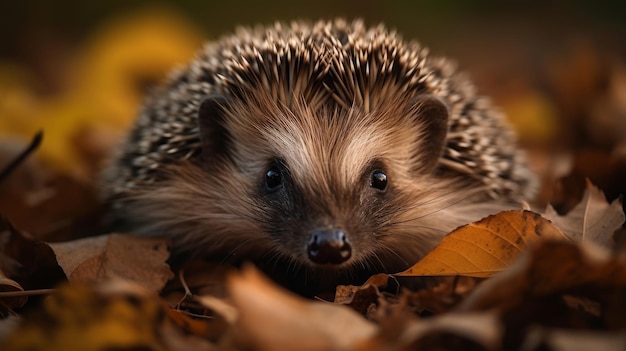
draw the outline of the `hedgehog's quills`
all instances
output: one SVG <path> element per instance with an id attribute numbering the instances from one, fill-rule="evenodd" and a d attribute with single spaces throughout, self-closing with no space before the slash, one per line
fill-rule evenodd
<path id="1" fill-rule="evenodd" d="M 473 86 L 442 59 L 431 59 L 416 42 L 406 42 L 382 27 L 367 29 L 361 22 L 347 23 L 341 20 L 310 25 L 303 23 L 246 30 L 206 46 L 190 66 L 174 75 L 168 85 L 150 98 L 125 146 L 105 175 L 110 197 L 120 218 L 140 234 L 172 236 L 177 253 L 201 254 L 225 262 L 253 261 L 274 277 L 300 290 L 311 292 L 341 283 L 358 283 L 372 273 L 400 271 L 415 262 L 435 246 L 441 237 L 456 227 L 510 207 L 510 203 L 531 196 L 533 179 L 514 144 L 513 134 L 485 100 L 475 95 Z"/>

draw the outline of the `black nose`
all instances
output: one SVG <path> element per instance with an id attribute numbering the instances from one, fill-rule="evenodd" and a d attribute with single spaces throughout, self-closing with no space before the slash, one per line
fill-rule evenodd
<path id="1" fill-rule="evenodd" d="M 340 264 L 347 261 L 351 256 L 351 245 L 347 235 L 343 230 L 337 229 L 316 229 L 312 231 L 306 246 L 307 253 L 310 260 L 318 264 Z"/>

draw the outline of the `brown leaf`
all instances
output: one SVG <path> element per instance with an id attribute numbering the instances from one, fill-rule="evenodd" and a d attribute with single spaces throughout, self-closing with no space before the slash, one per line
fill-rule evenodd
<path id="1" fill-rule="evenodd" d="M 47 244 L 30 239 L 27 233 L 21 231 L 14 227 L 10 221 L 0 215 L 0 270 L 9 278 L 13 280 L 26 290 L 34 289 L 49 288 L 65 278 L 63 273 L 56 263 L 53 252 Z"/>
<path id="2" fill-rule="evenodd" d="M 174 276 L 165 261 L 169 256 L 167 239 L 139 237 L 119 234 L 111 234 L 102 236 L 83 239 L 67 242 L 49 244 L 56 255 L 56 259 L 66 275 L 69 281 L 82 282 L 113 278 L 121 278 L 135 282 L 152 291 L 160 291 L 166 282 Z"/>
<path id="3" fill-rule="evenodd" d="M 170 280 L 164 290 L 165 295 L 168 301 L 175 305 L 180 301 L 180 292 L 189 289 L 192 294 L 196 296 L 209 295 L 219 297 L 226 297 L 226 275 L 234 268 L 227 265 L 221 264 L 198 258 L 183 262 L 178 265 L 174 263 L 171 268 L 176 274 L 176 279 Z"/>
<path id="4" fill-rule="evenodd" d="M 582 351 L 591 350 L 614 351 L 622 351 L 626 349 L 626 335 L 623 331 L 611 332 L 586 331 L 557 329 L 535 326 L 531 328 L 527 341 L 524 345 L 524 350 L 535 350 L 546 349 L 556 351 L 573 351 L 578 350 Z"/>
<path id="5" fill-rule="evenodd" d="M 460 306 L 461 311 L 476 311 L 497 309 L 503 312 L 517 310 L 524 304 L 527 312 L 534 310 L 528 307 L 534 299 L 543 301 L 552 300 L 564 304 L 562 295 L 570 295 L 587 298 L 600 303 L 602 307 L 602 324 L 609 328 L 617 329 L 626 327 L 626 318 L 622 312 L 626 306 L 623 297 L 626 290 L 626 262 L 621 258 L 611 256 L 609 252 L 589 242 L 580 244 L 559 240 L 545 240 L 530 246 L 529 250 L 508 270 L 484 282 L 476 288 Z M 551 317 L 544 308 L 535 311 L 539 316 L 525 316 L 529 319 Z"/>
<path id="6" fill-rule="evenodd" d="M 134 281 L 153 291 L 159 291 L 172 276 L 165 261 L 169 256 L 166 239 L 145 238 L 115 234 L 60 243 L 50 244 L 31 240 L 23 233 L 14 228 L 6 219 L 0 218 L 0 257 L 0 270 L 8 272 L 7 277 L 14 280 L 27 290 L 33 289 L 50 288 L 65 278 L 71 281 L 89 281 L 116 277 Z"/>
<path id="7" fill-rule="evenodd" d="M 239 316 L 237 311 L 235 307 L 228 303 L 223 299 L 208 295 L 203 296 L 198 296 L 194 298 L 204 306 L 210 309 L 214 312 L 218 314 L 229 324 L 233 325 L 237 320 Z"/>
<path id="8" fill-rule="evenodd" d="M 371 277 L 361 286 L 352 286 L 354 285 L 345 286 L 341 285 L 336 288 L 335 303 L 349 306 L 356 311 L 365 316 L 367 316 L 372 306 L 374 306 L 378 303 L 378 299 L 382 296 L 380 290 L 388 285 L 389 274 L 378 274 Z"/>
<path id="9" fill-rule="evenodd" d="M 21 229 L 33 234 L 33 239 L 48 241 L 57 241 L 75 239 L 78 234 L 83 236 L 95 231 L 101 223 L 101 209 L 100 200 L 93 184 L 88 184 L 83 180 L 77 179 L 61 174 L 51 174 L 50 169 L 42 168 L 39 173 L 30 177 L 40 177 L 45 173 L 44 185 L 26 192 L 19 188 L 14 188 L 0 196 L 0 211 L 8 217 Z"/>
<path id="10" fill-rule="evenodd" d="M 495 313 L 450 313 L 423 320 L 410 320 L 404 325 L 399 335 L 392 331 L 388 331 L 377 336 L 378 346 L 375 350 L 496 350 L 502 339 L 502 328 Z M 360 350 L 367 350 L 375 348 L 363 348 Z"/>
<path id="11" fill-rule="evenodd" d="M 587 181 L 587 187 L 582 199 L 577 206 L 564 216 L 560 216 L 550 204 L 543 215 L 543 216 L 553 222 L 566 236 L 575 241 L 580 241 L 589 240 L 605 247 L 611 247 L 613 243 L 613 233 L 620 228 L 626 218 L 622 208 L 621 200 L 618 199 L 609 204 L 606 199 L 602 191 Z"/>
<path id="12" fill-rule="evenodd" d="M 271 283 L 251 267 L 246 267 L 241 274 L 232 275 L 227 283 L 232 301 L 239 314 L 236 326 L 238 335 L 256 350 L 339 350 L 354 349 L 356 345 L 374 336 L 378 328 L 347 307 L 323 302 L 306 300 L 281 289 Z"/>
<path id="13" fill-rule="evenodd" d="M 202 331 L 202 336 L 207 339 L 212 341 L 219 342 L 232 333 L 239 316 L 237 309 L 231 304 L 223 299 L 210 295 L 196 296 L 193 299 L 205 307 L 204 314 L 209 316 L 207 320 L 195 321 L 196 328 L 187 327 L 186 329 L 193 329 L 189 331 L 199 336 Z"/>
<path id="14" fill-rule="evenodd" d="M 480 283 L 484 279 L 469 277 L 456 276 L 454 277 L 443 277 L 439 278 L 440 282 L 438 285 L 421 289 L 416 291 L 404 290 L 401 297 L 406 303 L 407 307 L 421 315 L 437 315 L 448 312 L 451 310 Z"/>
<path id="15" fill-rule="evenodd" d="M 3 319 L 3 317 L 8 315 L 8 311 L 15 308 L 22 307 L 27 301 L 27 296 L 4 297 L 0 295 L 0 319 Z M 24 291 L 22 287 L 16 282 L 10 279 L 5 277 L 2 271 L 0 271 L 0 292 L 7 292 Z"/>
<path id="16" fill-rule="evenodd" d="M 438 276 L 459 275 L 477 277 L 488 277 L 508 267 L 525 249 L 528 243 L 541 237 L 546 238 L 564 238 L 563 234 L 548 221 L 536 213 L 529 211 L 506 211 L 485 218 L 477 222 L 459 228 L 447 235 L 437 247 L 412 267 L 396 275 L 401 276 Z"/>

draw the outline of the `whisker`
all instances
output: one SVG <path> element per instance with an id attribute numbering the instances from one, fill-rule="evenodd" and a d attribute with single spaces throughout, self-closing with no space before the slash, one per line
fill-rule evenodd
<path id="1" fill-rule="evenodd" d="M 401 224 L 421 219 L 425 218 L 432 215 L 436 214 L 453 206 L 457 205 L 462 202 L 466 200 L 465 196 L 445 206 L 415 217 L 400 221 L 394 222 L 397 224 Z"/>
<path id="2" fill-rule="evenodd" d="M 403 263 L 408 264 L 404 258 L 394 249 L 388 245 L 380 245 L 379 250 L 382 251 L 388 252 L 388 254 L 392 255 L 402 261 Z M 385 265 L 382 262 L 378 254 L 374 253 L 375 256 L 380 263 L 381 261 L 381 265 L 385 272 L 389 271 Z"/>
<path id="3" fill-rule="evenodd" d="M 221 262 L 221 263 L 225 263 L 227 262 L 229 257 L 231 256 L 238 250 L 245 245 L 251 242 L 259 240 L 261 238 L 248 238 L 239 244 L 234 248 L 226 255 L 223 258 Z"/>
<path id="4" fill-rule="evenodd" d="M 379 250 L 375 250 L 371 253 L 371 257 L 375 258 L 378 262 L 383 270 L 383 271 L 387 271 L 387 269 L 384 263 L 380 258 L 377 252 Z"/>
<path id="5" fill-rule="evenodd" d="M 455 191 L 445 190 L 445 188 L 440 186 L 438 189 L 432 190 L 428 193 L 424 194 L 420 194 L 420 196 L 424 197 L 425 201 L 412 204 L 410 207 L 406 207 L 405 209 L 410 210 L 420 207 L 428 206 L 438 202 L 446 200 L 457 197 L 461 200 L 467 199 L 479 194 L 483 193 L 487 188 L 483 186 L 479 187 L 472 187 L 468 189 L 463 188 L 462 191 Z M 436 192 L 441 190 L 442 194 L 429 198 L 428 197 Z"/>
<path id="6" fill-rule="evenodd" d="M 418 225 L 406 224 L 405 220 L 404 223 L 400 223 L 397 225 L 394 224 L 394 227 L 402 228 L 419 229 L 426 229 L 440 232 L 448 234 L 450 231 L 444 229 L 431 226 L 423 225 Z"/>

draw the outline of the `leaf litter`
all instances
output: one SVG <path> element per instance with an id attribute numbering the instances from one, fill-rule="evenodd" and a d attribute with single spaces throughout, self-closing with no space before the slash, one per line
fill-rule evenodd
<path id="1" fill-rule="evenodd" d="M 30 302 L 0 297 L 7 330 L 4 341 L 7 350 L 84 348 L 98 350 L 114 347 L 144 347 L 151 350 L 182 350 L 186 349 L 227 350 L 249 349 L 268 350 L 350 350 L 461 349 L 471 348 L 488 350 L 511 349 L 535 350 L 549 344 L 555 351 L 576 347 L 565 336 L 576 334 L 582 345 L 598 343 L 616 351 L 625 342 L 619 331 L 626 329 L 626 319 L 620 312 L 626 310 L 626 264 L 623 257 L 611 251 L 613 232 L 624 223 L 619 201 L 608 203 L 598 189 L 589 184 L 581 203 L 563 217 L 549 207 L 544 216 L 530 211 L 506 211 L 459 228 L 448 235 L 437 248 L 408 270 L 396 275 L 379 274 L 360 286 L 339 286 L 333 302 L 308 300 L 297 296 L 276 285 L 251 266 L 240 270 L 211 273 L 216 268 L 201 261 L 188 263 L 175 280 L 166 262 L 169 254 L 165 240 L 113 234 L 61 243 L 45 243 L 30 239 L 4 219 L 1 232 L 2 268 L 11 273 L 0 276 L 2 291 L 22 291 L 25 285 L 32 289 L 38 272 L 22 273 L 33 265 L 43 272 L 62 272 L 47 288 L 67 283 L 38 303 L 32 311 L 19 310 Z M 426 282 L 421 289 L 408 290 L 407 278 Z M 581 335 L 572 331 L 579 329 L 588 330 Z M 96 335 L 118 335 L 105 339 Z"/>
<path id="2" fill-rule="evenodd" d="M 0 297 L 3 319 L 0 324 L 2 350 L 142 348 L 152 350 L 290 350 L 343 350 L 474 349 L 489 350 L 512 349 L 537 350 L 549 344 L 555 350 L 565 350 L 596 342 L 613 350 L 623 345 L 622 331 L 626 328 L 626 319 L 620 312 L 626 309 L 626 265 L 623 254 L 612 251 L 613 233 L 625 221 L 619 200 L 608 203 L 598 189 L 589 184 L 581 203 L 563 217 L 549 207 L 544 215 L 529 211 L 506 211 L 459 228 L 448 235 L 432 252 L 406 271 L 395 275 L 379 274 L 360 286 L 338 286 L 333 302 L 307 300 L 277 286 L 252 267 L 231 271 L 194 259 L 180 266 L 176 279 L 167 264 L 169 256 L 167 240 L 112 234 L 60 243 L 47 243 L 33 239 L 3 219 L 0 234 L 0 290 L 14 292 L 61 287 L 42 299 Z M 575 345 L 564 340 L 574 329 L 580 342 Z"/>

